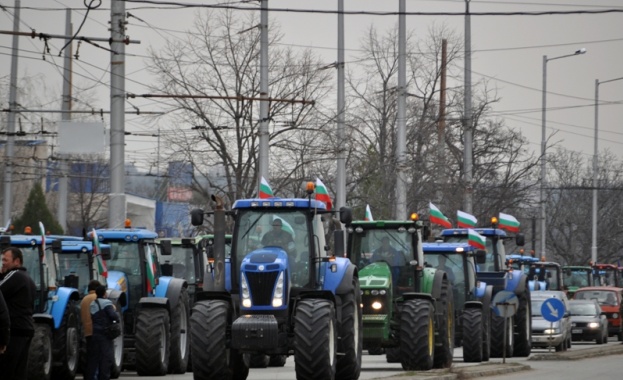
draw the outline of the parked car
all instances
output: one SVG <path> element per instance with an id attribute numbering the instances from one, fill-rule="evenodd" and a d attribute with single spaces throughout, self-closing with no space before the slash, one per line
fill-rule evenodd
<path id="1" fill-rule="evenodd" d="M 569 301 L 564 291 L 540 291 L 531 293 L 532 313 L 532 335 L 531 342 L 533 348 L 542 348 L 555 347 L 556 351 L 564 351 L 571 347 L 572 336 L 571 335 L 571 325 Z M 551 298 L 556 298 L 562 301 L 565 307 L 565 311 L 560 320 L 554 322 L 550 322 L 545 319 L 541 313 L 541 309 L 544 301 Z"/>
<path id="2" fill-rule="evenodd" d="M 623 297 L 623 289 L 615 287 L 588 287 L 579 289 L 574 295 L 574 299 L 579 300 L 585 300 L 596 299 L 602 310 L 605 314 L 608 320 L 608 328 L 609 336 L 617 336 L 619 341 L 623 341 L 623 305 L 622 301 Z"/>
<path id="3" fill-rule="evenodd" d="M 570 300 L 570 314 L 572 326 L 572 339 L 575 341 L 589 341 L 594 340 L 598 344 L 608 343 L 608 321 L 597 300 L 592 299 L 590 300 Z"/>

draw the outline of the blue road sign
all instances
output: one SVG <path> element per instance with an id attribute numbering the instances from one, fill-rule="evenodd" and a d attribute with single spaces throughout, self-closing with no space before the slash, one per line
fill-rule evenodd
<path id="1" fill-rule="evenodd" d="M 559 299 L 555 298 L 549 298 L 544 301 L 541 307 L 541 314 L 543 315 L 544 319 L 550 322 L 555 322 L 561 320 L 565 313 L 565 306 L 563 302 Z"/>

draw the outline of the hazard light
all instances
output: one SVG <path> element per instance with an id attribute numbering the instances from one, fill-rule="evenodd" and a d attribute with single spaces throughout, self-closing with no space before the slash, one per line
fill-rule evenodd
<path id="1" fill-rule="evenodd" d="M 306 191 L 308 194 L 312 194 L 314 192 L 315 188 L 315 186 L 313 182 L 307 182 L 306 185 Z"/>
<path id="2" fill-rule="evenodd" d="M 125 228 L 131 228 L 131 221 L 128 217 L 126 220 L 125 218 L 124 224 Z"/>
<path id="3" fill-rule="evenodd" d="M 418 219 L 418 214 L 416 213 L 411 213 L 410 218 L 413 221 L 417 221 Z"/>
<path id="4" fill-rule="evenodd" d="M 24 229 L 24 234 L 28 235 L 32 234 L 32 228 L 30 226 L 26 226 Z"/>

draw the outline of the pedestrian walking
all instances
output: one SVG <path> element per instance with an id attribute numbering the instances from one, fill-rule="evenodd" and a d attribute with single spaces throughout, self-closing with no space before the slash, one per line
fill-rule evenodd
<path id="1" fill-rule="evenodd" d="M 20 380 L 26 379 L 29 348 L 34 334 L 34 321 L 33 317 L 34 299 L 36 292 L 36 286 L 23 266 L 23 253 L 18 247 L 7 247 L 2 252 L 2 274 L 0 278 L 0 288 L 8 309 L 11 323 L 10 332 L 10 338 L 4 354 L 0 356 L 0 373 L 3 379 Z"/>
<path id="2" fill-rule="evenodd" d="M 113 340 L 107 337 L 106 332 L 107 327 L 112 323 L 120 323 L 119 317 L 111 301 L 105 298 L 106 290 L 105 286 L 101 285 L 96 288 L 95 293 L 97 298 L 90 304 L 90 311 L 92 322 L 92 335 L 90 340 L 89 353 L 87 365 L 87 369 L 84 379 L 94 379 L 98 370 L 97 380 L 109 380 L 111 375 L 111 369 L 114 358 L 114 351 Z"/>
<path id="3" fill-rule="evenodd" d="M 80 304 L 81 314 L 81 320 L 83 327 L 83 335 L 85 339 L 85 345 L 86 349 L 83 353 L 86 359 L 90 357 L 91 338 L 93 333 L 93 325 L 91 316 L 90 307 L 91 303 L 97 298 L 96 292 L 96 288 L 103 285 L 97 280 L 91 280 L 88 284 L 87 291 L 88 289 L 88 294 L 83 298 Z M 85 372 L 87 368 L 83 368 L 83 372 Z"/>

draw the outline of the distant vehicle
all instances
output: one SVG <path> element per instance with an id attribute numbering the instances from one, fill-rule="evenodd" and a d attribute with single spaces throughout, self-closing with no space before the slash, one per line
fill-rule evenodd
<path id="1" fill-rule="evenodd" d="M 551 346 L 555 347 L 556 351 L 565 351 L 571 347 L 572 336 L 571 335 L 571 325 L 569 301 L 566 295 L 563 291 L 540 291 L 531 293 L 532 311 L 532 348 L 547 348 Z M 565 312 L 561 319 L 555 322 L 550 322 L 545 319 L 541 313 L 543 302 L 551 298 L 556 298 L 562 301 L 565 306 Z"/>
<path id="2" fill-rule="evenodd" d="M 597 300 L 569 300 L 572 329 L 572 339 L 575 341 L 588 341 L 595 340 L 596 344 L 608 343 L 608 321 Z"/>
<path id="3" fill-rule="evenodd" d="M 567 290 L 569 297 L 572 297 L 578 289 L 589 286 L 593 285 L 593 272 L 591 266 L 562 266 L 563 274 L 563 285 Z"/>
<path id="4" fill-rule="evenodd" d="M 608 330 L 609 336 L 617 336 L 619 341 L 623 341 L 623 322 L 622 312 L 623 314 L 622 295 L 623 289 L 614 287 L 586 287 L 578 290 L 574 295 L 574 299 L 579 300 L 584 300 L 595 299 L 599 304 L 603 312 L 605 313 L 608 320 Z"/>
<path id="5" fill-rule="evenodd" d="M 615 265 L 611 264 L 592 264 L 593 272 L 593 286 L 601 286 L 620 287 L 623 285 L 620 276 L 619 268 Z"/>

